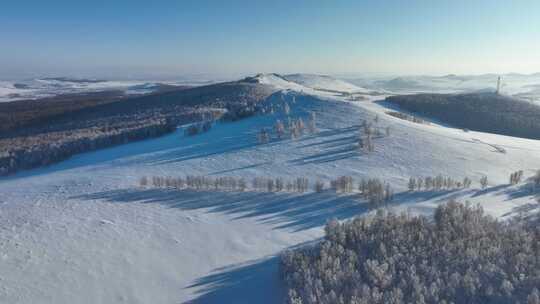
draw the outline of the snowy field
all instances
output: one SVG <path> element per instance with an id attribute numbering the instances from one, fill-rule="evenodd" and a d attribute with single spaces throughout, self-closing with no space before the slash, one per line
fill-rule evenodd
<path id="1" fill-rule="evenodd" d="M 99 80 L 89 79 L 67 78 L 41 78 L 13 81 L 0 80 L 0 102 L 6 102 L 29 99 L 36 99 L 55 96 L 65 94 L 73 94 L 88 93 L 106 91 L 120 91 L 127 95 L 136 95 L 152 93 L 158 90 L 161 85 L 190 86 L 195 86 L 209 84 L 215 82 L 215 80 L 205 80 L 201 79 L 191 80 L 172 80 L 168 81 L 146 80 Z"/>
<path id="2" fill-rule="evenodd" d="M 382 96 L 366 96 L 364 101 L 349 101 L 332 91 L 365 92 L 363 88 L 337 81 L 292 78 L 288 80 L 265 74 L 259 80 L 280 90 L 268 102 L 278 107 L 287 101 L 291 108 L 291 116 L 307 118 L 311 111 L 316 112 L 318 132 L 295 139 L 274 140 L 266 144 L 258 144 L 256 136 L 259 130 L 285 118 L 283 111 L 216 126 L 209 132 L 193 137 L 185 137 L 182 130 L 163 137 L 78 155 L 59 164 L 23 172 L 0 179 L 0 303 L 279 303 L 283 291 L 279 281 L 276 256 L 283 250 L 317 241 L 323 234 L 323 225 L 330 218 L 345 219 L 374 212 L 371 206 L 356 195 L 337 195 L 331 191 L 299 194 L 248 192 L 204 192 L 167 190 L 139 187 L 138 182 L 142 176 L 173 176 L 198 175 L 243 177 L 249 180 L 255 176 L 292 178 L 308 177 L 312 183 L 319 178 L 327 183 L 338 176 L 349 175 L 356 179 L 376 177 L 391 183 L 396 191 L 395 199 L 387 208 L 429 215 L 436 206 L 452 198 L 481 204 L 489 214 L 502 218 L 540 210 L 525 184 L 508 186 L 508 177 L 513 171 L 524 170 L 526 178 L 540 167 L 540 141 L 461 130 L 437 124 L 418 124 L 387 115 Z M 433 176 L 441 174 L 460 180 L 467 176 L 474 181 L 471 189 L 409 193 L 406 189 L 409 177 Z M 357 136 L 362 120 L 373 121 L 381 128 L 390 127 L 390 135 L 374 139 L 375 151 L 367 154 L 357 150 Z M 490 182 L 486 189 L 480 191 L 479 180 L 485 174 Z"/>

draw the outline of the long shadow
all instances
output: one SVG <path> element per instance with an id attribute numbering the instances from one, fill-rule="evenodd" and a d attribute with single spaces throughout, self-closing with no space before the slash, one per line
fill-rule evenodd
<path id="1" fill-rule="evenodd" d="M 183 190 L 185 191 L 158 189 L 135 189 L 114 190 L 76 196 L 71 198 L 86 200 L 104 200 L 117 203 L 123 203 L 136 202 L 146 204 L 160 204 L 172 208 L 178 208 L 184 210 L 206 209 L 208 213 L 220 213 L 233 215 L 233 220 L 245 218 L 255 218 L 258 222 L 271 224 L 274 229 L 284 229 L 299 231 L 324 225 L 327 220 L 332 218 L 345 219 L 358 215 L 371 209 L 366 202 L 354 195 L 337 195 L 330 191 L 319 193 L 293 194 L 287 193 L 233 192 L 210 192 Z"/>
<path id="2" fill-rule="evenodd" d="M 401 204 L 405 204 L 421 202 L 426 201 L 445 202 L 454 199 L 459 199 L 460 197 L 464 197 L 470 194 L 475 192 L 475 190 L 469 189 L 464 190 L 462 189 L 453 189 L 449 190 L 441 190 L 417 191 L 413 192 L 407 191 L 395 194 L 393 201 Z"/>
<path id="3" fill-rule="evenodd" d="M 314 164 L 318 164 L 328 162 L 349 158 L 360 155 L 357 146 L 353 144 L 348 144 L 348 145 L 341 147 L 338 149 L 333 149 L 312 155 L 295 159 L 289 161 L 289 163 L 296 165 Z"/>
<path id="4" fill-rule="evenodd" d="M 244 166 L 239 167 L 225 170 L 217 171 L 210 174 L 208 175 L 216 175 L 229 173 L 241 170 L 256 168 L 262 166 L 267 165 L 272 163 L 270 162 L 263 162 L 259 163 L 250 165 Z"/>
<path id="5" fill-rule="evenodd" d="M 476 192 L 472 197 L 476 197 L 484 195 L 495 192 L 499 192 L 499 191 L 509 187 L 508 183 L 503 185 L 499 185 L 487 188 Z"/>
<path id="6" fill-rule="evenodd" d="M 526 183 L 516 188 L 507 189 L 503 194 L 507 195 L 507 200 L 511 200 L 529 196 L 532 198 L 540 198 L 540 191 L 535 191 L 535 189 L 532 183 Z"/>
<path id="7" fill-rule="evenodd" d="M 251 303 L 271 304 L 282 303 L 285 295 L 285 289 L 279 277 L 279 259 L 275 257 L 249 262 L 242 265 L 235 265 L 220 269 L 216 269 L 214 274 L 209 275 L 199 279 L 194 283 L 186 288 L 197 288 L 198 297 L 187 303 L 197 303 L 201 304 L 212 303 L 218 303 L 253 304 Z"/>
<path id="8" fill-rule="evenodd" d="M 187 289 L 196 289 L 197 298 L 187 303 L 211 304 L 216 303 L 236 303 L 240 304 L 245 303 L 253 303 L 270 304 L 283 303 L 286 293 L 283 282 L 280 280 L 279 269 L 279 256 L 272 256 L 248 262 L 215 269 L 211 274 L 200 278 L 190 285 L 185 287 Z M 289 250 L 303 247 L 314 246 L 319 243 L 321 238 L 306 242 L 285 249 Z"/>
<path id="9" fill-rule="evenodd" d="M 531 219 L 537 217 L 540 211 L 540 202 L 536 202 L 534 203 L 528 203 L 520 206 L 514 207 L 511 211 L 504 214 L 503 215 L 504 217 L 514 215 L 520 215 L 525 219 Z"/>

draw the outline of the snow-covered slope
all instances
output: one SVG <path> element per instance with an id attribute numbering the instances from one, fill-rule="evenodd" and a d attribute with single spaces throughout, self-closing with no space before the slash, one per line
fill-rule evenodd
<path id="1" fill-rule="evenodd" d="M 306 74 L 293 74 L 282 76 L 287 80 L 301 85 L 307 87 L 320 90 L 327 90 L 340 92 L 355 93 L 368 93 L 369 91 L 365 89 L 352 84 L 345 81 L 328 76 L 324 75 Z"/>
<path id="2" fill-rule="evenodd" d="M 283 250 L 315 241 L 323 235 L 322 227 L 329 218 L 344 219 L 373 212 L 372 207 L 356 195 L 337 195 L 331 192 L 298 194 L 247 192 L 204 192 L 164 190 L 139 187 L 138 180 L 143 176 L 184 176 L 188 174 L 252 178 L 258 176 L 291 178 L 305 176 L 313 182 L 318 179 L 326 182 L 343 175 L 381 178 L 391 183 L 398 193 L 388 208 L 428 214 L 438 205 L 452 198 L 480 203 L 493 216 L 504 217 L 521 212 L 536 212 L 539 207 L 525 184 L 506 186 L 510 173 L 522 168 L 529 177 L 540 165 L 540 141 L 522 139 L 476 132 L 467 132 L 434 124 L 419 124 L 388 116 L 379 96 L 360 102 L 348 102 L 337 96 L 314 90 L 275 75 L 263 75 L 259 81 L 284 90 L 266 101 L 275 108 L 275 113 L 217 125 L 209 132 L 193 137 L 184 137 L 182 130 L 164 137 L 79 155 L 59 164 L 0 179 L 0 303 L 181 303 L 191 301 L 198 303 L 278 303 L 282 292 L 279 282 L 276 255 Z M 282 109 L 285 102 L 290 105 L 292 117 L 307 117 L 310 112 L 316 112 L 318 132 L 298 139 L 273 140 L 267 144 L 257 144 L 256 136 L 260 128 L 272 126 L 277 119 L 286 119 Z M 472 189 L 450 191 L 410 193 L 405 189 L 409 176 L 429 176 L 442 174 L 460 179 L 468 175 L 474 182 Z M 375 138 L 375 152 L 367 154 L 359 152 L 356 145 L 359 126 L 363 120 L 371 121 L 381 129 L 390 128 L 390 134 Z M 478 181 L 485 174 L 489 179 L 489 187 L 480 191 Z"/>

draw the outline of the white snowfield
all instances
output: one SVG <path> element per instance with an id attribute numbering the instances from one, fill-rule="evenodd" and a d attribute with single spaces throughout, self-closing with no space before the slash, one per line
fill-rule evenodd
<path id="1" fill-rule="evenodd" d="M 192 81 L 176 80 L 165 81 L 151 80 L 102 80 L 88 79 L 66 78 L 50 78 L 40 79 L 33 79 L 17 81 L 0 81 L 0 102 L 8 102 L 20 100 L 36 99 L 55 96 L 65 94 L 73 94 L 88 93 L 106 91 L 120 91 L 127 95 L 135 95 L 146 94 L 154 92 L 158 89 L 160 85 L 195 86 L 212 83 L 216 80 L 196 80 Z"/>
<path id="2" fill-rule="evenodd" d="M 262 127 L 271 127 L 277 119 L 285 119 L 281 111 L 236 122 L 219 124 L 207 133 L 192 137 L 184 137 L 182 130 L 167 136 L 79 155 L 53 166 L 27 171 L 0 179 L 0 303 L 279 303 L 284 291 L 279 281 L 277 256 L 284 250 L 316 242 L 323 234 L 323 225 L 330 218 L 345 219 L 374 212 L 371 206 L 356 195 L 337 195 L 331 192 L 295 194 L 251 192 L 211 192 L 179 191 L 139 187 L 138 180 L 144 176 L 175 176 L 196 175 L 245 177 L 248 181 L 253 177 L 308 177 L 312 185 L 318 179 L 327 182 L 341 175 L 352 175 L 355 179 L 377 177 L 391 183 L 397 194 L 389 209 L 430 215 L 434 208 L 452 198 L 481 204 L 489 214 L 503 219 L 519 213 L 538 212 L 539 206 L 524 183 L 514 186 L 507 186 L 509 173 L 522 169 L 527 177 L 540 167 L 540 141 L 461 130 L 434 124 L 419 124 L 388 116 L 380 95 L 361 102 L 346 101 L 341 95 L 313 89 L 270 75 L 260 75 L 261 81 L 285 91 L 274 94 L 269 102 L 277 108 L 285 102 L 291 106 L 291 117 L 306 117 L 310 111 L 316 112 L 318 132 L 298 139 L 273 140 L 267 144 L 257 144 L 256 135 Z M 473 179 L 472 189 L 408 193 L 405 187 L 410 176 L 432 176 L 441 174 L 460 179 L 467 176 Z M 358 151 L 356 144 L 359 126 L 364 119 L 383 129 L 390 126 L 390 135 L 375 138 L 375 151 L 368 154 Z M 485 175 L 489 178 L 489 187 L 480 191 L 478 180 Z"/>

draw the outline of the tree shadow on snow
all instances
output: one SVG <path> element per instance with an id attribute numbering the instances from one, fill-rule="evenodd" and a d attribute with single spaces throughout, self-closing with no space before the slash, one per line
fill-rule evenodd
<path id="1" fill-rule="evenodd" d="M 215 269 L 212 273 L 198 279 L 192 284 L 184 288 L 189 289 L 196 289 L 197 298 L 187 303 L 207 304 L 220 303 L 250 304 L 254 303 L 269 304 L 283 303 L 286 293 L 285 287 L 280 278 L 279 271 L 279 256 L 272 256 L 265 258 Z M 287 248 L 287 250 L 290 250 L 302 247 L 313 246 L 321 241 L 321 239 L 315 239 Z"/>
<path id="2" fill-rule="evenodd" d="M 275 257 L 270 258 L 257 261 L 253 261 L 239 265 L 235 265 L 217 269 L 212 274 L 198 279 L 192 285 L 185 287 L 190 289 L 193 288 L 197 289 L 198 298 L 186 303 L 208 304 L 213 303 L 233 303 L 237 304 L 268 303 L 282 303 L 284 299 L 284 287 L 279 277 L 279 259 Z"/>
<path id="3" fill-rule="evenodd" d="M 372 209 L 367 203 L 356 195 L 337 195 L 331 191 L 320 193 L 293 194 L 287 193 L 237 192 L 220 192 L 181 190 L 153 189 L 132 188 L 134 189 L 115 190 L 79 195 L 71 198 L 87 200 L 103 200 L 118 203 L 127 203 L 134 202 L 146 204 L 161 204 L 169 207 L 185 210 L 207 209 L 206 212 L 227 214 L 232 215 L 234 220 L 248 218 L 253 218 L 262 223 L 271 224 L 274 229 L 287 229 L 298 231 L 323 226 L 328 219 L 336 218 L 342 220 L 361 214 Z"/>

